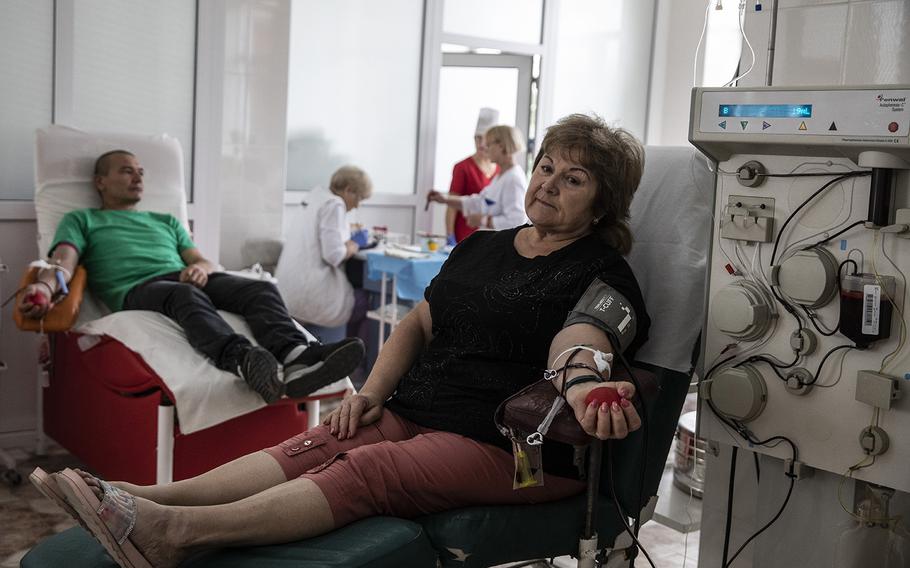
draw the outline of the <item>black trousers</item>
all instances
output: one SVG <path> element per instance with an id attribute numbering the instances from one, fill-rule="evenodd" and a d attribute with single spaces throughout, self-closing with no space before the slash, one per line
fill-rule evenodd
<path id="1" fill-rule="evenodd" d="M 159 312 L 175 320 L 185 332 L 190 344 L 213 361 L 218 368 L 235 373 L 244 352 L 251 344 L 244 336 L 237 334 L 217 312 L 218 309 L 238 314 L 246 320 L 257 342 L 282 362 L 286 354 L 297 345 L 307 343 L 307 338 L 294 324 L 276 287 L 269 282 L 219 273 L 210 273 L 206 286 L 200 289 L 188 283 L 179 283 L 179 271 L 153 278 L 134 287 L 125 296 L 123 310 L 146 310 Z"/>

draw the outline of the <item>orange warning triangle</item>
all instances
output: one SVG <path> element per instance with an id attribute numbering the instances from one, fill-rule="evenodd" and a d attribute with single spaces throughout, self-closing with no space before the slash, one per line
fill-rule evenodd
<path id="1" fill-rule="evenodd" d="M 802 131 L 803 131 L 807 130 L 807 126 L 804 120 L 800 124 L 798 129 Z"/>

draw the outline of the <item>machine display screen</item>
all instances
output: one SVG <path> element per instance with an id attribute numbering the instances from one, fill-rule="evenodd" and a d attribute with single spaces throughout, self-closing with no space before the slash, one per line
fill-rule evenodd
<path id="1" fill-rule="evenodd" d="M 723 104 L 719 106 L 719 117 L 746 117 L 769 118 L 810 118 L 812 115 L 812 104 L 795 105 L 791 104 Z"/>

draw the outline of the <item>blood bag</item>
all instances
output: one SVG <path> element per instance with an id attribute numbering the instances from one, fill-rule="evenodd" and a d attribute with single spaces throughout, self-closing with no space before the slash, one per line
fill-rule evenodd
<path id="1" fill-rule="evenodd" d="M 895 298 L 895 279 L 890 276 L 877 276 L 873 274 L 860 273 L 843 277 L 841 281 L 839 332 L 860 347 L 866 347 L 873 342 L 890 337 L 893 307 L 889 298 Z"/>

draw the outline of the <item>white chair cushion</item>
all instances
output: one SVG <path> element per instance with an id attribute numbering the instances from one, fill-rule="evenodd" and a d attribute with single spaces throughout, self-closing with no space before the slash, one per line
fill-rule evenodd
<path id="1" fill-rule="evenodd" d="M 90 133 L 63 126 L 54 125 L 37 131 L 36 138 L 35 200 L 39 237 L 39 248 L 42 256 L 46 255 L 59 222 L 63 215 L 72 210 L 100 206 L 100 200 L 92 182 L 94 163 L 98 156 L 110 150 L 124 149 L 136 154 L 145 169 L 143 200 L 138 205 L 138 209 L 172 214 L 188 228 L 182 150 L 178 139 L 165 135 L 143 135 L 116 133 Z"/>
<path id="2" fill-rule="evenodd" d="M 652 323 L 649 334 L 650 339 L 637 354 L 638 360 L 683 373 L 691 370 L 693 347 L 699 335 L 704 318 L 707 258 L 709 253 L 714 186 L 714 174 L 708 169 L 706 159 L 692 147 L 671 147 L 647 146 L 644 175 L 630 208 L 632 230 L 634 238 L 633 249 L 627 258 L 639 282 Z"/>

